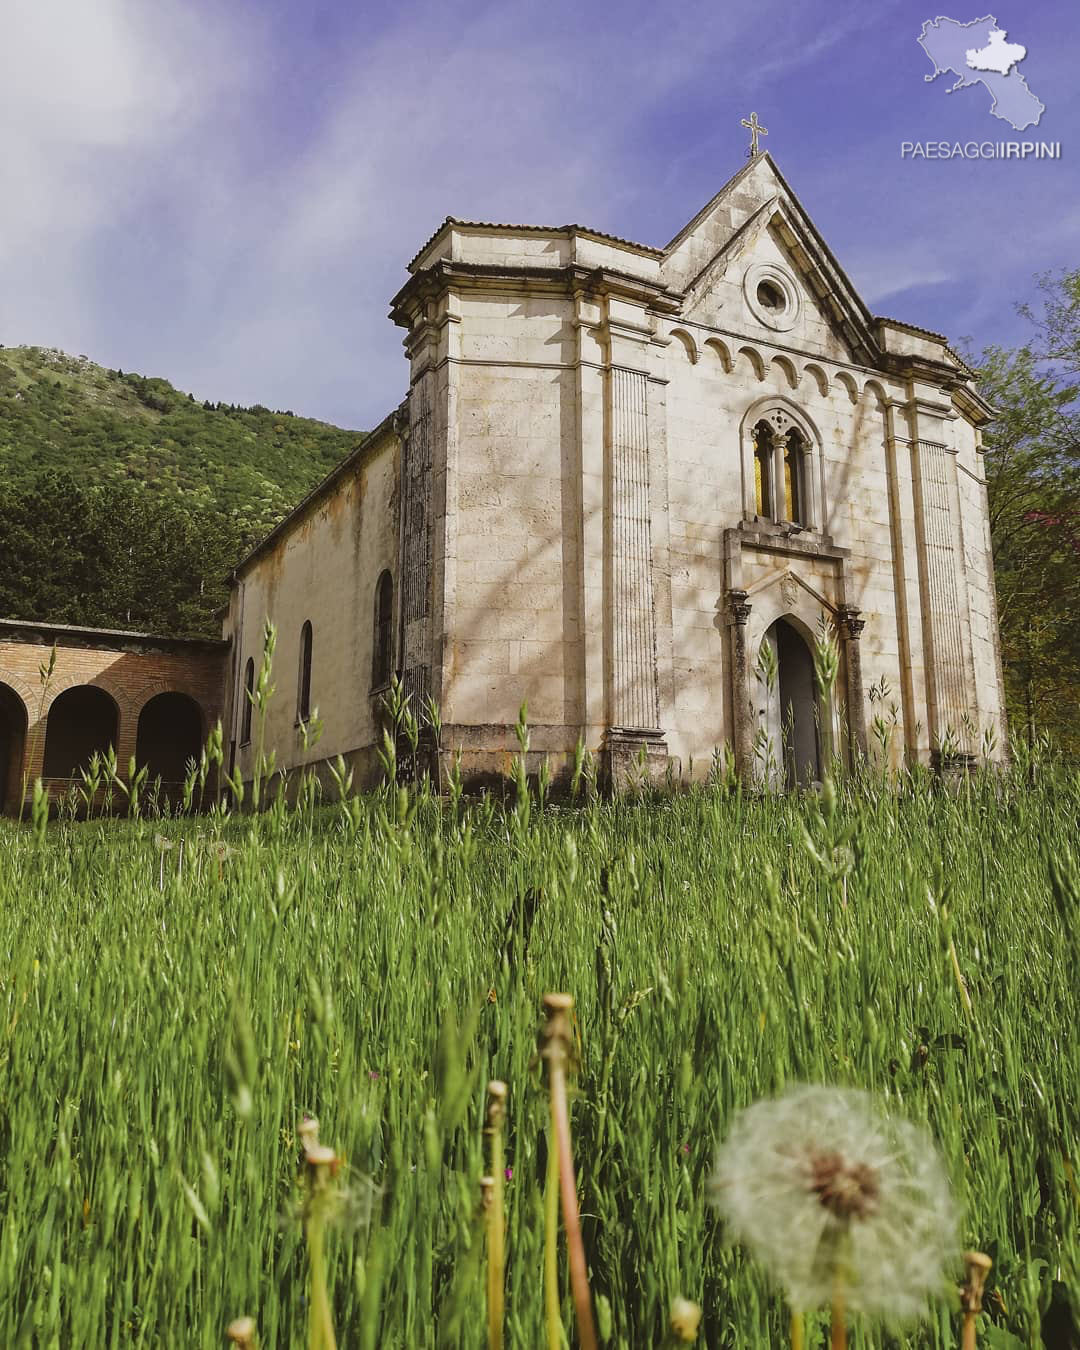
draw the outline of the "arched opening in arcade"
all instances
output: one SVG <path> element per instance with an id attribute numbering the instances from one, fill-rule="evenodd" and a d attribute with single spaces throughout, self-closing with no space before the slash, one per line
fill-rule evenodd
<path id="1" fill-rule="evenodd" d="M 164 790 L 171 796 L 181 787 L 188 773 L 189 761 L 198 761 L 203 739 L 203 717 L 199 704 L 189 696 L 180 692 L 170 691 L 157 694 L 145 704 L 139 715 L 136 744 L 136 761 L 139 768 L 148 768 L 148 786 L 159 779 Z"/>
<path id="2" fill-rule="evenodd" d="M 119 715 L 116 703 L 106 691 L 91 685 L 82 685 L 66 690 L 53 701 L 47 715 L 44 761 L 44 777 L 59 786 L 76 778 L 89 766 L 95 752 L 103 756 L 117 743 Z"/>
<path id="3" fill-rule="evenodd" d="M 22 781 L 27 725 L 27 715 L 22 699 L 10 686 L 0 682 L 0 813 L 17 814 L 22 788 Z"/>

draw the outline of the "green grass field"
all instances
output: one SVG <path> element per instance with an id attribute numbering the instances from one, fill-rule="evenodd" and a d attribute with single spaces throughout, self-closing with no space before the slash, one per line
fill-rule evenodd
<path id="1" fill-rule="evenodd" d="M 630 1350 L 664 1345 L 671 1298 L 682 1294 L 704 1305 L 699 1344 L 750 1348 L 787 1344 L 788 1310 L 750 1254 L 729 1241 L 705 1194 L 716 1148 L 735 1109 L 798 1080 L 862 1086 L 936 1136 L 964 1214 L 962 1241 L 994 1256 L 980 1345 L 1074 1345 L 1054 1329 L 1080 1325 L 1080 1041 L 1080 931 L 1074 862 L 1080 774 L 1043 769 L 1032 788 L 1018 770 L 945 789 L 919 778 L 899 791 L 841 786 L 837 799 L 752 797 L 706 789 L 644 801 L 514 810 L 390 794 L 255 817 L 0 827 L 1 1118 L 0 1345 L 219 1347 L 231 1317 L 253 1315 L 264 1348 L 306 1345 L 308 1264 L 300 1213 L 298 1126 L 305 1111 L 318 1115 L 322 1139 L 346 1158 L 344 1220 L 329 1234 L 328 1265 L 338 1344 L 349 1347 L 486 1346 L 484 1237 L 480 1206 L 486 1081 L 508 1082 L 506 1345 L 542 1347 L 547 1090 L 536 1055 L 543 993 L 563 989 L 577 998 L 579 1053 L 571 1115 L 584 1234 L 602 1339 Z M 902 1332 L 855 1324 L 853 1346 L 958 1346 L 958 1305 L 943 1298 L 924 1323 Z M 825 1313 L 808 1319 L 807 1346 L 823 1344 Z M 562 1321 L 573 1346 L 573 1307 L 565 1284 Z"/>

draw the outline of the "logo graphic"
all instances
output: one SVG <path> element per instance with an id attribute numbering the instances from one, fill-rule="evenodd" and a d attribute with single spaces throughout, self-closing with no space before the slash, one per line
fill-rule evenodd
<path id="1" fill-rule="evenodd" d="M 948 72 L 957 76 L 957 82 L 947 89 L 947 93 L 981 84 L 991 95 L 991 114 L 1008 122 L 1018 131 L 1037 124 L 1046 108 L 1031 91 L 1017 68 L 1027 55 L 1027 47 L 1007 41 L 1008 32 L 999 28 L 993 14 L 964 24 L 945 16 L 926 21 L 918 40 L 934 65 L 934 73 L 925 77 L 929 83 Z"/>

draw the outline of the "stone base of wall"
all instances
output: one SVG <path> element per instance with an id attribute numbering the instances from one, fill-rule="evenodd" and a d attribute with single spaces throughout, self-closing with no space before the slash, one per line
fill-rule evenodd
<path id="1" fill-rule="evenodd" d="M 978 757 L 972 754 L 957 752 L 944 752 L 935 748 L 931 753 L 931 764 L 935 771 L 944 779 L 962 778 L 974 771 L 978 764 Z"/>
<path id="2" fill-rule="evenodd" d="M 646 729 L 610 728 L 606 734 L 603 755 L 603 783 L 607 790 L 618 793 L 634 787 L 660 787 L 664 785 L 672 762 L 663 732 Z"/>

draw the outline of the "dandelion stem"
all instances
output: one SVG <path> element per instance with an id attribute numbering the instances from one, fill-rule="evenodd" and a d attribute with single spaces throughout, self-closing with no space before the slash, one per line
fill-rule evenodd
<path id="1" fill-rule="evenodd" d="M 596 1350 L 597 1342 L 589 1292 L 586 1262 L 580 1227 L 570 1129 L 566 1079 L 566 1066 L 569 1055 L 569 1013 L 573 1006 L 573 997 L 563 994 L 548 994 L 544 1000 L 548 1013 L 548 1022 L 544 1032 L 545 1045 L 542 1054 L 548 1061 L 553 1127 L 558 1153 L 559 1179 L 571 1282 L 581 1350 Z"/>
<path id="2" fill-rule="evenodd" d="M 562 1337 L 558 1277 L 558 1237 L 559 1169 L 558 1152 L 555 1142 L 554 1109 L 549 1131 L 547 1171 L 545 1194 L 545 1243 L 544 1264 L 545 1318 L 548 1350 L 561 1350 Z"/>
<path id="3" fill-rule="evenodd" d="M 966 1284 L 962 1292 L 962 1301 L 964 1309 L 964 1319 L 962 1343 L 962 1350 L 976 1350 L 977 1338 L 976 1322 L 983 1305 L 983 1293 L 986 1279 L 992 1264 L 991 1259 L 981 1252 L 970 1251 L 965 1254 L 968 1276 Z"/>
<path id="4" fill-rule="evenodd" d="M 488 1350 L 502 1350 L 503 1342 L 505 1269 L 504 1174 L 503 1123 L 505 1118 L 506 1084 L 494 1079 L 488 1085 L 487 1129 L 490 1140 L 490 1176 L 492 1182 L 489 1207 L 487 1213 L 488 1258 L 487 1286 L 488 1306 Z"/>
<path id="5" fill-rule="evenodd" d="M 794 1312 L 791 1317 L 790 1328 L 791 1344 L 792 1350 L 803 1350 L 804 1345 L 803 1324 L 803 1319 L 800 1313 Z"/>
<path id="6" fill-rule="evenodd" d="M 307 1235 L 311 1275 L 311 1307 L 309 1325 L 309 1350 L 337 1350 L 326 1283 L 324 1240 L 325 1221 L 322 1215 L 314 1214 L 307 1222 Z"/>
<path id="7" fill-rule="evenodd" d="M 307 1192 L 305 1228 L 310 1266 L 309 1350 L 337 1350 L 327 1286 L 324 1241 L 328 1190 L 339 1161 L 333 1150 L 318 1143 L 318 1121 L 311 1117 L 305 1117 L 298 1130 L 304 1148 Z"/>
<path id="8" fill-rule="evenodd" d="M 845 1301 L 842 1288 L 838 1285 L 833 1296 L 831 1318 L 831 1333 L 830 1344 L 831 1350 L 847 1350 L 848 1345 L 845 1312 Z"/>

